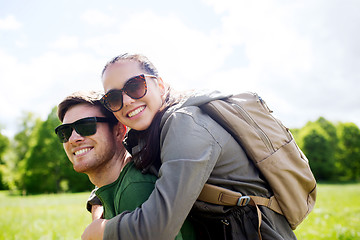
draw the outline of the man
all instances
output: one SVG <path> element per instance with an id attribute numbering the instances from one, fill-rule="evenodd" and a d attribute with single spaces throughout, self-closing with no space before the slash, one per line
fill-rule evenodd
<path id="1" fill-rule="evenodd" d="M 75 171 L 87 174 L 91 182 L 98 188 L 95 193 L 101 201 L 104 209 L 103 214 L 98 214 L 98 218 L 102 215 L 105 219 L 109 219 L 125 211 L 131 211 L 141 206 L 142 203 L 147 200 L 150 194 L 153 190 L 156 177 L 150 174 L 143 174 L 135 168 L 131 159 L 122 144 L 126 130 L 125 126 L 118 122 L 114 115 L 103 107 L 99 100 L 102 94 L 95 92 L 77 92 L 64 99 L 58 106 L 58 117 L 63 124 L 57 127 L 55 131 L 63 145 L 65 151 L 72 164 Z M 184 224 L 176 239 L 183 239 L 184 235 L 191 231 L 191 225 Z"/>

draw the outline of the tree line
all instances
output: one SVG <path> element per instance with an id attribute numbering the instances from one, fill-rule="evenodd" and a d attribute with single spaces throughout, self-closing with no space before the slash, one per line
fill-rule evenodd
<path id="1" fill-rule="evenodd" d="M 6 189 L 26 194 L 71 192 L 90 191 L 94 187 L 86 175 L 75 172 L 64 151 L 62 146 L 54 132 L 54 128 L 60 124 L 56 114 L 58 108 L 54 107 L 45 121 L 30 112 L 24 112 L 20 121 L 19 132 L 11 139 L 0 133 L 0 190 Z M 303 128 L 290 129 L 298 144 L 309 160 L 310 166 L 317 180 L 322 181 L 347 182 L 360 180 L 360 130 L 355 123 L 332 123 L 321 116 L 317 121 L 309 121 Z"/>
<path id="2" fill-rule="evenodd" d="M 19 132 L 10 140 L 3 136 L 0 141 L 0 145 L 5 147 L 0 148 L 0 187 L 11 190 L 20 192 L 24 194 L 55 193 L 66 192 L 76 192 L 93 190 L 93 186 L 85 174 L 75 172 L 63 149 L 62 143 L 58 139 L 54 131 L 55 127 L 62 123 L 57 119 L 57 108 L 54 107 L 44 122 L 33 113 L 29 112 L 23 113 L 20 122 Z"/>

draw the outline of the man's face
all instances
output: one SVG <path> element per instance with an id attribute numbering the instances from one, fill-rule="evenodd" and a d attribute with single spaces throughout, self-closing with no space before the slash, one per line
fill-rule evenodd
<path id="1" fill-rule="evenodd" d="M 108 123 L 100 122 L 96 123 L 97 129 L 96 134 L 89 136 L 82 136 L 73 130 L 68 142 L 62 144 L 69 159 L 72 163 L 75 171 L 89 174 L 100 171 L 106 167 L 110 160 L 116 156 L 116 151 L 119 146 L 113 129 L 110 128 Z M 72 123 L 80 119 L 88 117 L 105 117 L 97 107 L 86 104 L 79 104 L 70 108 L 66 113 L 63 120 L 63 123 Z"/>

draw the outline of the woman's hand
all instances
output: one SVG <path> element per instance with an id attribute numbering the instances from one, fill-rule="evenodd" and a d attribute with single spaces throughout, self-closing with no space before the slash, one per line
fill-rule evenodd
<path id="1" fill-rule="evenodd" d="M 81 236 L 82 240 L 102 240 L 105 228 L 106 222 L 109 220 L 103 219 L 95 219 L 92 223 L 88 225 Z"/>

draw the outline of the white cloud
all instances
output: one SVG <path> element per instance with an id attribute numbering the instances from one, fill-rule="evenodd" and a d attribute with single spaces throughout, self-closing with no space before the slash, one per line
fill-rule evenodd
<path id="1" fill-rule="evenodd" d="M 23 48 L 28 46 L 27 43 L 27 41 L 25 40 L 16 40 L 15 43 L 16 46 L 20 48 Z"/>
<path id="2" fill-rule="evenodd" d="M 291 16 L 289 16 L 289 7 L 285 5 L 277 5 L 268 1 L 234 1 L 229 5 L 230 0 L 225 2 L 229 4 L 227 10 L 222 19 L 222 28 L 220 34 L 223 38 L 224 44 L 239 45 L 245 46 L 245 51 L 248 59 L 255 71 L 266 71 L 280 73 L 286 75 L 295 71 L 309 71 L 312 61 L 312 46 L 308 39 L 303 37 L 291 24 Z M 225 11 L 227 5 L 218 4 L 218 2 L 214 2 L 214 8 L 217 9 L 221 7 L 222 11 Z"/>
<path id="3" fill-rule="evenodd" d="M 86 24 L 76 26 L 84 27 L 86 35 L 80 35 L 81 31 L 68 28 L 57 33 L 61 37 L 52 43 L 45 42 L 44 46 L 50 46 L 51 52 L 36 51 L 36 55 L 14 57 L 18 50 L 0 51 L 0 77 L 1 81 L 0 94 L 0 123 L 5 124 L 12 121 L 21 110 L 29 110 L 46 116 L 52 108 L 67 95 L 81 89 L 101 89 L 100 74 L 105 62 L 116 55 L 126 52 L 134 52 L 145 53 L 158 68 L 164 79 L 177 89 L 202 88 L 217 89 L 228 92 L 256 91 L 261 94 L 275 112 L 286 125 L 292 127 L 299 127 L 309 120 L 314 120 L 320 116 L 325 116 L 332 120 L 352 121 L 360 125 L 360 100 L 358 96 L 360 73 L 359 38 L 360 18 L 355 7 L 337 0 L 329 2 L 304 0 L 296 3 L 277 0 L 246 1 L 242 0 L 225 0 L 221 1 L 207 0 L 217 14 L 221 23 L 207 32 L 188 24 L 171 11 L 139 10 L 131 14 L 104 13 L 104 9 L 86 11 L 80 18 L 92 27 L 88 32 Z M 25 53 L 35 37 L 27 35 L 15 44 L 25 50 L 20 52 Z M 103 28 L 112 26 L 107 30 Z"/>
<path id="4" fill-rule="evenodd" d="M 153 63 L 158 67 L 161 74 L 165 77 L 165 81 L 170 81 L 175 87 L 181 89 L 205 86 L 206 82 L 206 77 L 220 67 L 223 62 L 225 57 L 229 54 L 229 49 L 223 48 L 219 45 L 217 37 L 203 33 L 185 25 L 181 20 L 174 16 L 156 14 L 150 11 L 134 13 L 130 19 L 121 22 L 117 28 L 111 34 L 99 35 L 88 40 L 85 44 L 88 48 L 100 54 L 111 57 L 124 52 L 133 52 L 142 53 L 148 56 Z"/>
<path id="5" fill-rule="evenodd" d="M 0 90 L 0 110 L 1 114 L 0 123 L 6 126 L 8 132 L 13 133 L 16 128 L 16 123 L 11 119 L 18 119 L 21 111 L 29 111 L 40 114 L 43 119 L 45 119 L 53 107 L 57 105 L 64 97 L 76 91 L 83 90 L 102 90 L 99 70 L 103 65 L 94 56 L 84 53 L 76 52 L 66 55 L 55 52 L 48 52 L 34 58 L 28 62 L 22 62 L 16 58 L 5 53 L 0 48 L 0 80 L 2 78 Z"/>
<path id="6" fill-rule="evenodd" d="M 14 30 L 19 29 L 22 25 L 14 16 L 10 15 L 9 14 L 6 18 L 2 19 L 0 19 L 0 30 Z"/>
<path id="7" fill-rule="evenodd" d="M 108 26 L 112 25 L 115 21 L 115 19 L 104 13 L 98 10 L 91 9 L 86 11 L 81 15 L 81 19 L 87 23 L 91 25 L 100 26 Z"/>
<path id="8" fill-rule="evenodd" d="M 12 72 L 16 73 L 15 69 L 13 67 L 17 65 L 17 61 L 15 57 L 9 55 L 0 49 L 0 76 L 1 80 L 0 95 L 0 102 L 1 122 L 3 125 L 3 117 L 8 116 L 12 117 L 16 115 L 17 109 L 12 106 L 11 107 L 12 99 L 12 94 L 14 94 L 18 88 L 18 87 L 14 82 L 12 76 Z"/>
<path id="9" fill-rule="evenodd" d="M 232 69 L 224 71 L 223 75 L 227 76 L 229 72 L 238 72 L 237 78 L 227 84 L 229 85 L 243 87 L 244 81 L 252 81 L 256 91 L 264 94 L 291 126 L 300 126 L 309 120 L 314 120 L 320 116 L 329 117 L 330 120 L 343 120 L 356 122 L 360 127 L 360 109 L 356 106 L 360 105 L 360 98 L 356 97 L 359 89 L 360 65 L 359 45 L 360 37 L 358 30 L 360 26 L 360 17 L 356 12 L 355 2 L 345 4 L 341 1 L 304 1 L 295 3 L 274 0 L 270 1 L 265 0 L 255 1 L 229 0 L 220 1 L 208 0 L 204 2 L 212 6 L 222 19 L 222 27 L 216 31 L 223 37 L 222 42 L 227 45 L 244 47 L 248 65 L 244 67 L 232 67 L 237 68 L 246 68 L 241 71 Z"/>
<path id="10" fill-rule="evenodd" d="M 348 59 L 359 58 L 336 36 L 337 28 L 325 22 L 334 17 L 331 12 L 321 12 L 324 2 L 314 6 L 310 1 L 303 3 L 289 3 L 277 1 L 259 1 L 255 2 L 243 1 L 213 1 L 213 6 L 221 18 L 221 28 L 215 29 L 207 34 L 184 24 L 181 20 L 173 16 L 158 15 L 150 11 L 134 14 L 110 34 L 93 38 L 86 43 L 88 47 L 111 57 L 125 51 L 141 52 L 150 57 L 167 81 L 178 89 L 201 88 L 210 88 L 233 92 L 247 90 L 257 91 L 264 96 L 277 112 L 291 126 L 299 126 L 322 115 L 327 116 L 332 120 L 340 120 L 349 115 L 349 121 L 359 122 L 351 116 L 360 114 L 358 110 L 345 111 L 341 106 L 348 106 L 349 98 L 345 98 L 346 92 L 353 92 L 354 77 L 359 75 L 358 64 L 353 65 L 351 73 L 347 71 L 349 67 Z M 230 56 L 232 61 L 245 58 L 247 65 L 232 64 L 230 68 L 224 65 Z M 244 48 L 244 55 L 232 56 L 233 50 L 238 47 Z M 339 108 L 331 109 L 330 103 L 334 97 L 338 99 Z M 349 31 L 354 27 L 348 22 L 347 26 Z M 324 36 L 318 37 L 321 30 Z M 351 75 L 345 79 L 344 74 Z M 311 11 L 307 9 L 312 5 Z"/>
<path id="11" fill-rule="evenodd" d="M 77 49 L 79 45 L 79 42 L 78 37 L 72 36 L 61 36 L 59 39 L 52 43 L 50 45 L 51 48 L 64 49 Z"/>

